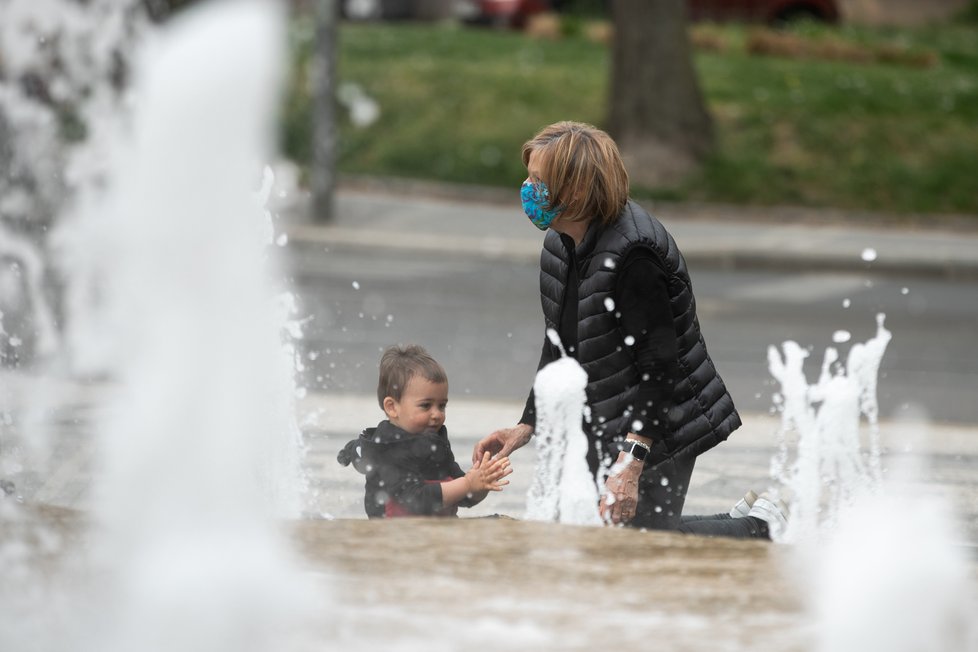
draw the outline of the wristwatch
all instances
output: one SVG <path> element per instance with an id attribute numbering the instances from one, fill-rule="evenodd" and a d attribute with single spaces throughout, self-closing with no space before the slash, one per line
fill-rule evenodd
<path id="1" fill-rule="evenodd" d="M 637 460 L 644 463 L 650 451 L 649 445 L 636 440 L 626 440 L 624 451 Z"/>

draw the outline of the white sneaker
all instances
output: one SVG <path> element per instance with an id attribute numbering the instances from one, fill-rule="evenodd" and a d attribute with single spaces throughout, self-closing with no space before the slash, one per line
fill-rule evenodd
<path id="1" fill-rule="evenodd" d="M 749 510 L 748 515 L 766 521 L 773 535 L 783 532 L 787 525 L 787 520 L 790 513 L 787 503 L 781 499 L 776 499 L 766 492 L 760 495 L 755 501 Z"/>
<path id="2" fill-rule="evenodd" d="M 740 518 L 748 516 L 751 509 L 758 497 L 758 496 L 753 490 L 749 490 L 734 506 L 730 511 L 729 514 L 732 518 Z"/>

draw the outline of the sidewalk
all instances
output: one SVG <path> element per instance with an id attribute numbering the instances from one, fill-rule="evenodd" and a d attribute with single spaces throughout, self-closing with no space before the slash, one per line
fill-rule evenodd
<path id="1" fill-rule="evenodd" d="M 668 227 L 691 266 L 736 267 L 776 267 L 817 270 L 895 272 L 951 278 L 978 278 L 978 218 L 973 229 L 967 228 L 967 221 L 942 222 L 940 226 L 896 226 L 894 221 L 862 216 L 848 216 L 843 212 L 788 208 L 759 208 L 690 204 L 642 204 Z M 409 249 L 441 255 L 474 255 L 503 260 L 537 261 L 543 235 L 531 227 L 522 213 L 515 189 L 510 202 L 498 189 L 471 189 L 471 199 L 463 199 L 459 190 L 444 186 L 399 184 L 370 186 L 346 185 L 337 194 L 335 217 L 329 224 L 313 224 L 301 217 L 306 214 L 302 200 L 278 211 L 285 219 L 285 231 L 292 244 L 328 247 L 335 246 L 376 249 Z"/>

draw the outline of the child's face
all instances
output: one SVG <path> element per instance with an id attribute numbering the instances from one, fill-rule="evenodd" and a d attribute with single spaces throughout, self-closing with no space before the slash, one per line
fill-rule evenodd
<path id="1" fill-rule="evenodd" d="M 429 434 L 437 432 L 444 423 L 448 396 L 448 383 L 434 383 L 420 376 L 414 376 L 408 382 L 399 401 L 387 396 L 384 402 L 384 409 L 391 423 L 411 434 Z"/>

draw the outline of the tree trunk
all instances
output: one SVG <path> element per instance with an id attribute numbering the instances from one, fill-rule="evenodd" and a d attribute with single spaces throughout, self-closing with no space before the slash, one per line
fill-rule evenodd
<path id="1" fill-rule="evenodd" d="M 313 91 L 314 95 L 313 132 L 313 159 L 310 171 L 311 215 L 313 221 L 323 222 L 331 220 L 333 215 L 336 180 L 336 150 L 337 141 L 335 107 L 337 34 L 338 10 L 336 0 L 316 0 L 316 27 L 315 50 L 312 62 Z"/>
<path id="2" fill-rule="evenodd" d="M 714 143 L 712 120 L 704 104 L 692 58 L 692 49 L 688 38 L 685 0 L 612 0 L 614 26 L 609 127 L 620 148 L 633 183 L 649 188 L 673 185 L 687 177 L 712 150 Z"/>

